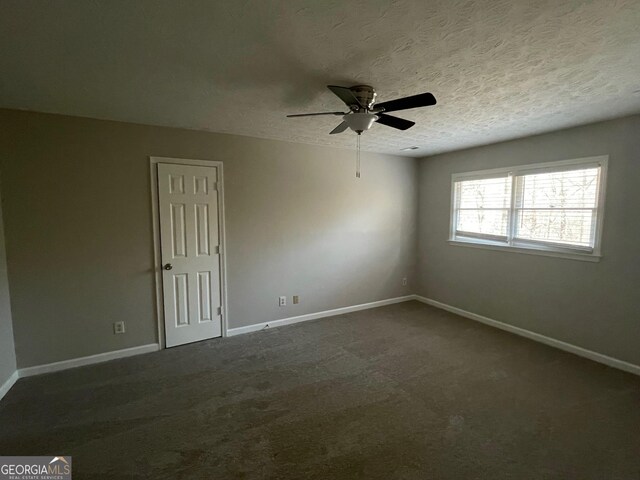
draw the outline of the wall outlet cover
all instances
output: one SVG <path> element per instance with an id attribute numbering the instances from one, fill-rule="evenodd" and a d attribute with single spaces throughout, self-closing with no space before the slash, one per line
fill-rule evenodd
<path id="1" fill-rule="evenodd" d="M 125 322 L 123 321 L 119 321 L 121 322 L 116 322 L 113 324 L 114 334 L 124 334 L 125 332 Z"/>

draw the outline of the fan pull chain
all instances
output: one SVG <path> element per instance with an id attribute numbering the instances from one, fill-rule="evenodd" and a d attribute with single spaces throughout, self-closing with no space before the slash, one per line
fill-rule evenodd
<path id="1" fill-rule="evenodd" d="M 357 145 L 356 166 L 356 178 L 360 178 L 361 176 L 361 161 L 360 157 L 361 145 L 361 141 L 360 139 L 361 135 L 359 132 L 357 135 Z"/>

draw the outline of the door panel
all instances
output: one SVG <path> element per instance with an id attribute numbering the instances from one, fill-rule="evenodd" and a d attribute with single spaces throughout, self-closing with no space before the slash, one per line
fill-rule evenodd
<path id="1" fill-rule="evenodd" d="M 186 236 L 185 213 L 185 204 L 179 204 L 171 203 L 171 238 L 173 250 L 172 257 L 173 258 L 186 256 Z"/>
<path id="2" fill-rule="evenodd" d="M 195 204 L 196 232 L 196 255 L 201 256 L 208 256 L 210 252 L 209 206 L 206 204 Z"/>
<path id="3" fill-rule="evenodd" d="M 211 313 L 212 309 L 211 282 L 210 280 L 211 276 L 211 272 L 198 272 L 198 278 L 199 312 L 198 318 L 200 322 L 211 321 L 212 319 Z"/>
<path id="4" fill-rule="evenodd" d="M 188 276 L 185 274 L 173 274 L 174 293 L 175 326 L 178 327 L 190 324 L 189 323 L 188 292 Z"/>
<path id="5" fill-rule="evenodd" d="M 161 245 L 166 343 L 168 347 L 220 336 L 222 332 L 221 277 L 220 252 L 218 172 L 215 166 L 207 167 L 170 164 L 158 164 L 158 181 Z"/>

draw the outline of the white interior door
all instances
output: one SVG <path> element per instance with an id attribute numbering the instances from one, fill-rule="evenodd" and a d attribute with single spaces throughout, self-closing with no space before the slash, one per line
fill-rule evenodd
<path id="1" fill-rule="evenodd" d="M 220 221 L 218 182 L 218 168 L 214 166 L 197 166 L 159 163 L 158 168 L 158 185 L 165 329 L 167 348 L 178 345 L 220 336 L 222 332 Z"/>

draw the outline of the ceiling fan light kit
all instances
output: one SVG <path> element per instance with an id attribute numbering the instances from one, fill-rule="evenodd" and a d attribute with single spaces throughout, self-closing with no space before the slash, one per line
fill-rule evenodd
<path id="1" fill-rule="evenodd" d="M 349 107 L 349 112 L 329 112 L 287 115 L 290 117 L 297 117 L 327 115 L 342 116 L 343 121 L 329 133 L 338 134 L 350 129 L 357 133 L 357 146 L 356 177 L 360 179 L 360 135 L 371 128 L 376 122 L 386 126 L 400 130 L 406 130 L 412 127 L 416 123 L 411 121 L 383 113 L 435 105 L 437 99 L 430 93 L 425 93 L 376 104 L 377 94 L 372 86 L 366 85 L 359 85 L 348 87 L 330 85 L 327 87 Z"/>
<path id="2" fill-rule="evenodd" d="M 375 114 L 362 112 L 355 112 L 350 114 L 346 114 L 343 118 L 343 121 L 347 123 L 348 127 L 356 133 L 360 134 L 364 131 L 369 130 L 375 121 L 377 121 L 379 117 Z"/>

